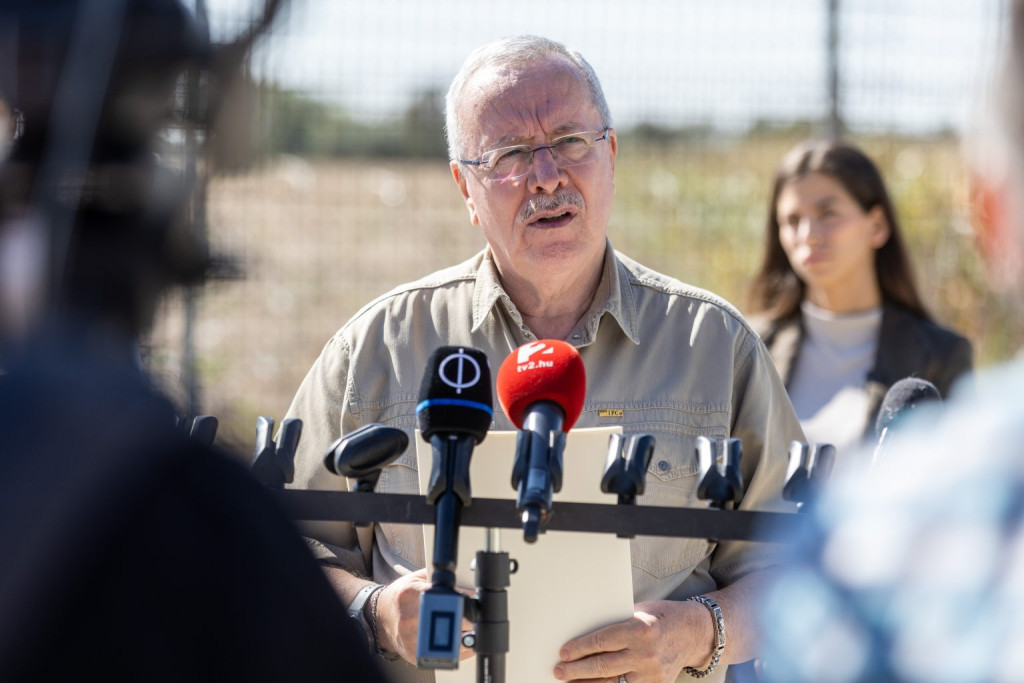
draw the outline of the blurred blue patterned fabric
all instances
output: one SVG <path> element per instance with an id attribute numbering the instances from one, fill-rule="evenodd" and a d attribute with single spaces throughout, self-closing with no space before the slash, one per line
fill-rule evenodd
<path id="1" fill-rule="evenodd" d="M 950 402 L 913 416 L 875 466 L 831 483 L 805 536 L 792 546 L 791 560 L 781 578 L 765 596 L 761 616 L 765 633 L 762 678 L 778 683 L 911 681 L 924 683 L 1024 681 L 1024 358 L 977 375 L 972 383 L 957 388 Z"/>

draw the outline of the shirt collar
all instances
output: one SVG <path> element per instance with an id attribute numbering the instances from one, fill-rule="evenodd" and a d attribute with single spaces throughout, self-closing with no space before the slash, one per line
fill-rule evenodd
<path id="1" fill-rule="evenodd" d="M 602 275 L 598 285 L 599 296 L 577 328 L 585 331 L 586 337 L 578 346 L 590 344 L 596 336 L 598 327 L 604 313 L 609 313 L 629 339 L 635 344 L 639 344 L 636 305 L 630 285 L 629 273 L 625 266 L 618 258 L 610 242 L 606 238 L 606 248 Z M 500 299 L 517 325 L 522 326 L 522 317 L 501 284 L 489 246 L 484 251 L 476 276 L 476 283 L 473 301 L 473 318 L 472 333 L 478 330 Z"/>
<path id="2" fill-rule="evenodd" d="M 519 315 L 507 294 L 501 285 L 490 247 L 486 247 L 483 252 L 477 269 L 473 299 L 472 314 L 473 318 L 471 332 L 475 334 L 482 325 L 499 299 L 503 299 L 510 314 Z"/>

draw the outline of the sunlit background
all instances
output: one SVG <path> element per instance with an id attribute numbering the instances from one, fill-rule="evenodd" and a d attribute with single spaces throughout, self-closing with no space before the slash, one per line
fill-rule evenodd
<path id="1" fill-rule="evenodd" d="M 746 310 L 746 288 L 759 259 L 772 170 L 784 152 L 801 139 L 838 133 L 864 147 L 883 168 L 910 243 L 923 295 L 937 318 L 973 339 L 981 366 L 1008 357 L 1022 338 L 1024 320 L 986 293 L 969 235 L 963 152 L 1003 35 L 1004 0 L 608 0 L 501 3 L 463 0 L 292 0 L 249 60 L 248 79 L 231 101 L 215 144 L 218 162 L 203 191 L 199 215 L 214 250 L 224 258 L 219 278 L 197 291 L 169 299 L 146 349 L 146 361 L 188 414 L 214 414 L 222 422 L 218 440 L 251 451 L 257 415 L 281 419 L 295 390 L 325 342 L 358 308 L 393 286 L 468 258 L 484 245 L 450 177 L 443 134 L 443 93 L 464 57 L 483 41 L 519 33 L 543 34 L 581 50 L 601 77 L 620 138 L 611 239 L 618 249 L 668 275 L 717 292 Z M 193 6 L 216 38 L 227 39 L 248 27 L 263 6 L 255 0 L 194 0 Z"/>

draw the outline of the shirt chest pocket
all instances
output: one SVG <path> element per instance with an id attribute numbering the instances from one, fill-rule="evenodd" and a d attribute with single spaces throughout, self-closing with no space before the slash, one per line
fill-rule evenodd
<path id="1" fill-rule="evenodd" d="M 623 411 L 622 425 L 624 434 L 652 434 L 655 438 L 656 444 L 645 478 L 645 493 L 637 499 L 639 505 L 706 508 L 706 503 L 698 499 L 696 493 L 700 478 L 695 449 L 697 436 L 724 437 L 728 433 L 724 413 L 697 413 L 657 407 L 642 407 Z M 713 547 L 703 538 L 639 536 L 630 543 L 633 567 L 660 580 L 692 568 L 709 555 Z"/>

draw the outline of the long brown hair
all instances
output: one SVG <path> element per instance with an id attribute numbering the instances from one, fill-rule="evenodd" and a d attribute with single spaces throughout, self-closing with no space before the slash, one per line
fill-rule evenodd
<path id="1" fill-rule="evenodd" d="M 799 144 L 787 153 L 777 169 L 768 210 L 762 264 L 750 287 L 750 306 L 753 312 L 765 314 L 774 319 L 783 319 L 797 314 L 807 288 L 792 268 L 780 242 L 777 203 L 783 187 L 790 181 L 816 172 L 836 180 L 866 212 L 880 206 L 890 229 L 890 236 L 884 245 L 875 251 L 875 270 L 883 300 L 896 304 L 925 319 L 932 320 L 917 291 L 909 258 L 893 205 L 879 170 L 867 155 L 853 145 L 831 140 L 813 140 Z"/>

